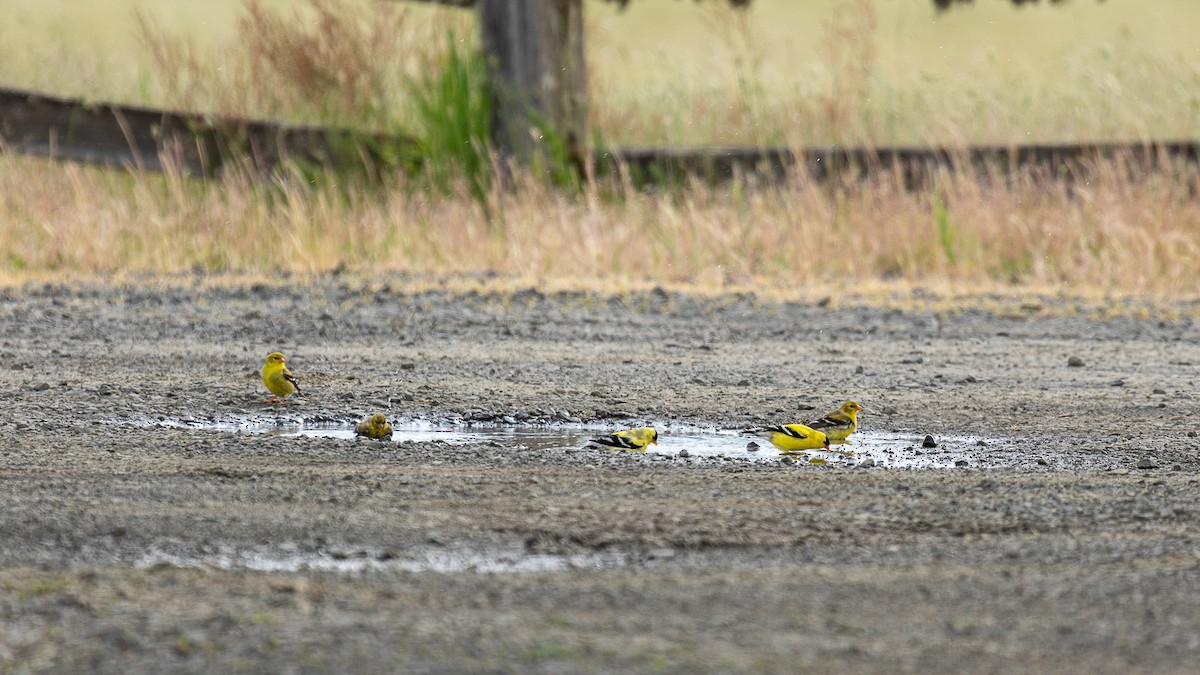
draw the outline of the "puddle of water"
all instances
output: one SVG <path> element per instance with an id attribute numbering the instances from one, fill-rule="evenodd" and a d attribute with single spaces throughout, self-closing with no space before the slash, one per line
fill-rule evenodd
<path id="1" fill-rule="evenodd" d="M 582 555 L 520 554 L 499 554 L 431 552 L 421 557 L 401 558 L 373 555 L 361 551 L 359 555 L 341 556 L 319 553 L 307 554 L 252 551 L 248 552 L 196 555 L 178 555 L 159 552 L 146 555 L 134 562 L 134 567 L 147 568 L 163 564 L 184 568 L 207 568 L 277 572 L 321 571 L 344 573 L 393 570 L 416 572 L 500 574 L 527 574 L 564 571 L 576 569 L 610 569 L 628 566 L 632 560 L 628 555 L 613 553 L 594 553 Z"/>
<path id="2" fill-rule="evenodd" d="M 861 431 L 853 435 L 849 445 L 835 445 L 834 449 L 854 453 L 812 451 L 793 456 L 797 461 L 828 465 L 855 466 L 867 460 L 876 466 L 901 469 L 933 469 L 965 466 L 991 468 L 1016 465 L 1023 454 L 1014 449 L 1014 441 L 966 436 L 943 436 L 938 438 L 939 448 L 921 448 L 922 435 Z M 612 431 L 612 425 L 558 424 L 550 426 L 477 424 L 473 425 L 437 424 L 421 420 L 393 420 L 393 442 L 441 442 L 452 445 L 491 443 L 510 448 L 544 451 L 577 451 L 585 448 L 589 439 Z M 705 460 L 778 461 L 782 456 L 768 443 L 734 431 L 657 423 L 661 442 L 648 448 L 647 455 L 677 457 L 686 450 L 689 458 Z M 216 421 L 174 420 L 143 422 L 142 426 L 210 429 L 224 431 L 347 439 L 355 439 L 353 423 L 306 421 L 302 418 L 280 418 L 270 423 L 259 416 Z M 588 452 L 614 452 L 605 448 L 592 448 Z M 750 450 L 749 441 L 757 442 L 760 449 Z"/>

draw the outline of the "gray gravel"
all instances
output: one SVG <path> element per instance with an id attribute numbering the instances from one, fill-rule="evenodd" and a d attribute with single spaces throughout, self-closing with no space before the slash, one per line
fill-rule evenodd
<path id="1" fill-rule="evenodd" d="M 1143 319 L 1135 309 L 1093 312 L 1079 302 L 982 298 L 944 310 L 929 293 L 891 300 L 907 309 L 775 303 L 744 294 L 701 299 L 657 290 L 619 295 L 408 291 L 429 280 L 241 286 L 177 281 L 130 285 L 32 286 L 0 293 L 0 672 L 395 671 L 630 672 L 1193 672 L 1200 648 L 1200 451 L 1196 382 L 1200 377 L 1199 305 L 1178 305 Z M 970 450 L 959 468 L 908 470 L 499 447 L 494 443 L 386 443 L 188 428 L 232 420 L 345 423 L 377 408 L 394 417 L 447 423 L 620 425 L 632 421 L 725 428 L 798 420 L 849 398 L 867 405 L 862 427 L 935 441 L 970 435 L 1005 442 Z M 281 409 L 265 406 L 257 366 L 274 349 L 283 350 L 306 395 Z M 982 468 L 996 452 L 1012 455 L 1007 468 Z"/>

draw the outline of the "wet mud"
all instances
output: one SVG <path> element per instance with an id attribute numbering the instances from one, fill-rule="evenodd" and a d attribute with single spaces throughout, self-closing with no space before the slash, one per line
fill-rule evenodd
<path id="1" fill-rule="evenodd" d="M 409 290 L 405 284 L 211 285 L 195 288 L 178 280 L 137 285 L 31 286 L 0 291 L 0 671 L 270 671 L 796 672 L 1191 672 L 1200 648 L 1200 443 L 1196 413 L 1200 334 L 1195 306 L 1144 318 L 1063 310 L 1055 300 L 1007 305 L 992 298 L 947 309 L 913 300 L 906 308 L 771 302 L 747 294 L 700 298 L 657 290 L 619 294 Z M 781 461 L 767 448 L 747 452 L 737 429 L 813 417 L 851 397 L 867 405 L 855 461 Z M 583 435 L 647 423 L 661 427 L 662 442 L 645 455 L 584 448 Z M 305 393 L 280 406 L 268 405 L 257 372 L 267 352 L 283 350 Z M 348 425 L 377 410 L 398 424 L 388 442 L 351 438 Z"/>

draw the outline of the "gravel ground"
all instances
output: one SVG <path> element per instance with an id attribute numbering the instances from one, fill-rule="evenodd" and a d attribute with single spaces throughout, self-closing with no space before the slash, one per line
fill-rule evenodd
<path id="1" fill-rule="evenodd" d="M 332 281 L 303 286 L 182 284 L 29 286 L 0 293 L 0 671 L 188 672 L 205 671 L 837 672 L 1193 672 L 1200 653 L 1200 460 L 1195 383 L 1200 376 L 1200 305 L 1182 305 L 1139 319 L 1131 309 L 1108 316 L 1053 299 L 1025 303 L 985 297 L 947 309 L 926 293 L 890 303 L 907 309 L 771 302 L 743 294 L 704 298 L 658 291 L 612 295 L 425 291 Z M 849 398 L 865 403 L 861 428 L 913 438 L 971 436 L 993 440 L 959 448 L 963 467 L 915 470 L 507 447 L 493 441 L 384 443 L 203 428 L 219 421 L 347 423 L 372 410 L 442 424 L 569 424 L 614 429 L 644 422 L 723 429 L 804 418 Z M 265 404 L 256 368 L 273 349 L 283 349 L 306 394 L 279 410 Z"/>

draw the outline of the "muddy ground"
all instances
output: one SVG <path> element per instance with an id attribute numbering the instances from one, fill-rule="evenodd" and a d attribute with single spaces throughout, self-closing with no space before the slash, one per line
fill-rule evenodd
<path id="1" fill-rule="evenodd" d="M 0 293 L 0 672 L 372 671 L 669 672 L 1193 672 L 1200 653 L 1200 445 L 1196 412 L 1200 357 L 1196 305 L 1154 316 L 1097 318 L 1054 300 L 1006 303 L 1004 297 L 933 312 L 918 295 L 903 309 L 776 303 L 741 295 L 701 299 L 658 291 L 617 295 L 410 291 L 334 281 L 305 286 L 31 286 Z M 850 397 L 864 402 L 863 428 L 922 436 L 972 435 L 998 440 L 962 467 L 918 471 L 512 448 L 495 444 L 387 443 L 161 426 L 234 419 L 349 421 L 368 411 L 445 423 L 504 420 L 620 427 L 645 421 L 723 428 L 806 417 Z M 265 405 L 256 369 L 272 349 L 283 349 L 306 394 L 279 411 Z M 1006 468 L 988 468 L 983 454 L 1001 451 L 1012 459 Z"/>

